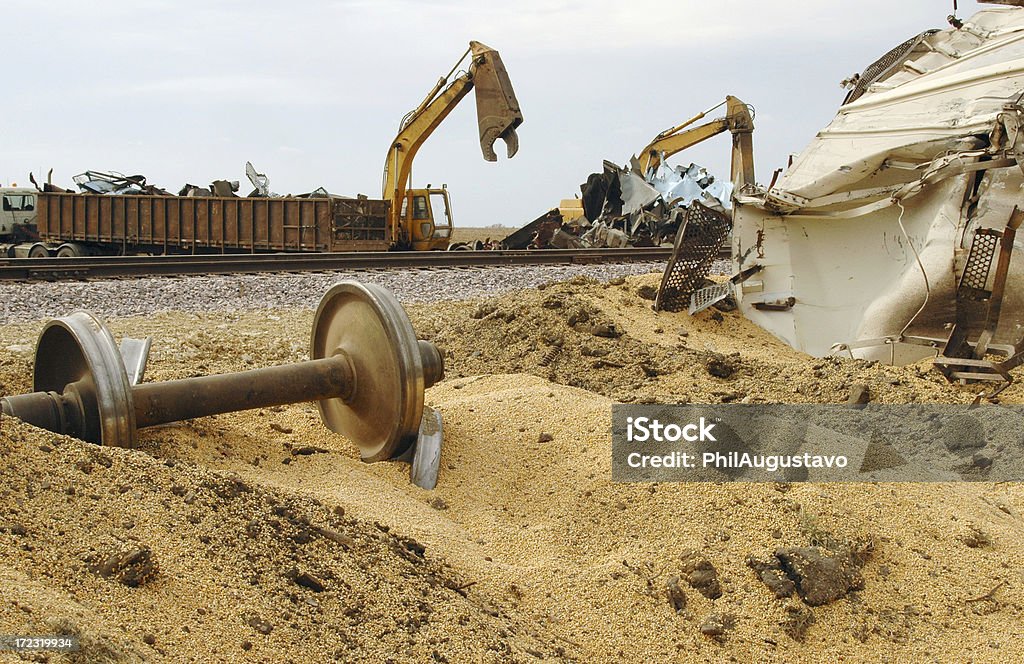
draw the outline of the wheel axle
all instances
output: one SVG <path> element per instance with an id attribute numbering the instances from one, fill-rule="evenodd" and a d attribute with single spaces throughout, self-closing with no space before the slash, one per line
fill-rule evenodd
<path id="1" fill-rule="evenodd" d="M 393 295 L 379 286 L 348 281 L 337 284 L 323 296 L 312 329 L 310 360 L 294 364 L 234 373 L 132 386 L 112 334 L 100 320 L 84 310 L 52 321 L 43 328 L 36 349 L 33 393 L 0 398 L 3 413 L 51 431 L 106 445 L 135 447 L 138 429 L 221 413 L 316 400 L 325 426 L 353 440 L 366 462 L 399 457 L 415 443 L 424 409 L 424 389 L 443 378 L 443 358 L 434 343 L 418 341 L 406 314 Z"/>

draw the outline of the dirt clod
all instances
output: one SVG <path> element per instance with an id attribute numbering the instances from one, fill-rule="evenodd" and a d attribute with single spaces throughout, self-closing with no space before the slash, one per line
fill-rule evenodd
<path id="1" fill-rule="evenodd" d="M 792 596 L 796 591 L 796 585 L 787 575 L 780 561 L 773 556 L 766 560 L 749 557 L 746 562 L 747 566 L 754 570 L 760 579 L 774 594 L 778 600 Z"/>
<path id="2" fill-rule="evenodd" d="M 712 376 L 725 379 L 731 377 L 737 370 L 739 366 L 738 358 L 717 353 L 710 353 L 705 359 L 704 365 L 707 372 Z"/>
<path id="3" fill-rule="evenodd" d="M 294 582 L 298 585 L 318 593 L 323 592 L 326 588 L 324 582 L 316 576 L 307 571 L 297 571 L 294 575 Z"/>
<path id="4" fill-rule="evenodd" d="M 709 599 L 718 599 L 723 593 L 718 577 L 718 572 L 712 563 L 708 560 L 695 554 L 684 555 L 682 569 L 690 586 Z"/>
<path id="5" fill-rule="evenodd" d="M 713 613 L 706 617 L 700 627 L 700 632 L 705 635 L 717 639 L 723 639 L 727 633 L 735 628 L 737 622 L 735 616 L 731 614 Z"/>
<path id="6" fill-rule="evenodd" d="M 274 628 L 272 624 L 255 615 L 253 618 L 249 619 L 247 624 L 259 633 L 264 635 L 268 635 L 272 632 Z"/>
<path id="7" fill-rule="evenodd" d="M 672 577 L 666 583 L 665 591 L 668 602 L 675 612 L 678 613 L 684 610 L 687 604 L 687 598 L 685 592 L 681 586 L 679 577 Z"/>
<path id="8" fill-rule="evenodd" d="M 652 301 L 656 299 L 657 295 L 658 289 L 652 285 L 646 285 L 646 284 L 637 288 L 637 295 L 643 299 Z"/>
<path id="9" fill-rule="evenodd" d="M 138 587 L 153 580 L 158 575 L 158 568 L 152 552 L 147 546 L 131 546 L 126 548 L 122 545 L 117 545 L 115 549 L 107 554 L 95 569 L 100 576 L 113 579 L 129 587 Z"/>
<path id="10" fill-rule="evenodd" d="M 975 524 L 968 524 L 958 538 L 964 545 L 970 548 L 982 548 L 992 545 L 992 538 L 983 530 Z"/>
<path id="11" fill-rule="evenodd" d="M 811 606 L 818 606 L 830 603 L 844 597 L 850 590 L 861 590 L 864 586 L 864 581 L 860 571 L 860 561 L 850 552 L 833 553 L 817 547 L 789 547 L 776 550 L 774 555 L 778 559 L 787 575 L 794 583 L 798 592 L 805 603 Z"/>
<path id="12" fill-rule="evenodd" d="M 309 445 L 304 445 L 302 446 L 293 448 L 291 451 L 292 455 L 297 456 L 307 456 L 319 453 L 325 453 L 329 451 L 326 449 Z"/>

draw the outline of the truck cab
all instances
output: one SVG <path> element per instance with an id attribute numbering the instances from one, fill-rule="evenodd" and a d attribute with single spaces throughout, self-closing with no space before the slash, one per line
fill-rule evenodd
<path id="1" fill-rule="evenodd" d="M 0 242 L 8 242 L 34 238 L 36 225 L 37 192 L 33 187 L 0 187 Z"/>
<path id="2" fill-rule="evenodd" d="M 439 189 L 433 188 L 428 184 L 426 189 L 408 189 L 402 204 L 401 217 L 401 227 L 407 231 L 407 240 L 411 249 L 416 251 L 445 250 L 450 244 L 453 226 L 450 199 L 446 185 Z"/>

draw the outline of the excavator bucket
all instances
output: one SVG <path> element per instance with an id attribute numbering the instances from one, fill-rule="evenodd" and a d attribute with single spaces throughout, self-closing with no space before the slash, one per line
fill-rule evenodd
<path id="1" fill-rule="evenodd" d="M 473 79 L 475 89 L 481 149 L 486 161 L 497 161 L 497 156 L 492 145 L 500 138 L 506 143 L 508 157 L 512 158 L 518 150 L 518 138 L 515 130 L 524 120 L 509 78 L 498 52 L 479 42 L 471 41 L 470 45 L 475 68 Z"/>

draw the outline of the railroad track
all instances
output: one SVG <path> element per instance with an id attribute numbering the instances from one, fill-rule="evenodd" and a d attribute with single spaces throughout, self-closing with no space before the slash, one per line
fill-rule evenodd
<path id="1" fill-rule="evenodd" d="M 234 274 L 277 272 L 339 271 L 344 270 L 446 268 L 522 265 L 593 264 L 598 263 L 666 261 L 671 253 L 671 248 L 630 248 L 611 249 L 541 250 L 462 251 L 440 252 L 365 252 L 306 254 L 225 254 L 191 255 L 0 259 L 0 281 L 59 281 L 106 278 Z"/>

